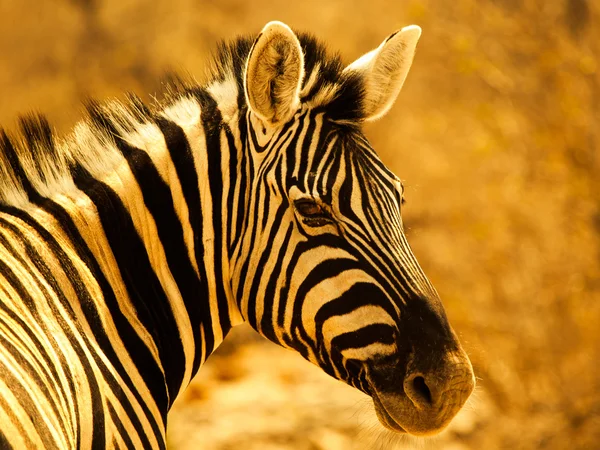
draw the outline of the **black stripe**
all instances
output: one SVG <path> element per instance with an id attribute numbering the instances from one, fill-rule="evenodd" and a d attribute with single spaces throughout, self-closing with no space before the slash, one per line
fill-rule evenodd
<path id="1" fill-rule="evenodd" d="M 63 329 L 67 329 L 63 319 L 54 307 L 53 301 L 55 296 L 59 296 L 62 304 L 71 316 L 75 317 L 72 309 L 58 288 L 58 284 L 39 253 L 13 224 L 0 219 L 0 224 L 6 229 L 11 230 L 14 235 L 25 247 L 27 256 L 53 290 L 54 296 L 49 294 L 45 286 L 36 280 L 37 287 L 42 293 L 55 313 L 54 317 Z M 52 333 L 45 331 L 54 350 L 55 354 L 60 359 L 60 366 L 65 370 L 66 379 L 70 390 L 66 392 L 64 387 L 59 381 L 59 376 L 54 365 L 35 336 L 34 331 L 28 328 L 27 336 L 34 341 L 38 352 L 44 360 L 45 364 L 40 367 L 45 373 L 38 374 L 43 378 L 52 380 L 58 388 L 57 394 L 62 394 L 62 399 L 68 399 L 76 390 L 73 380 L 73 374 L 62 350 L 51 337 Z M 21 257 L 7 240 L 0 233 L 0 244 L 24 267 L 28 266 L 27 262 Z M 24 296 L 20 296 L 21 300 L 32 305 L 29 309 L 34 316 L 37 324 L 42 328 L 43 322 L 38 313 L 32 298 L 25 292 Z M 76 443 L 80 445 L 80 427 L 77 423 L 72 425 L 76 430 Z M 18 334 L 14 334 L 13 340 L 20 340 Z M 46 372 L 45 366 L 49 367 L 50 373 Z M 22 321 L 21 326 L 27 326 Z"/>
<path id="2" fill-rule="evenodd" d="M 349 259 L 326 259 L 319 262 L 314 266 L 298 288 L 297 292 L 295 293 L 296 297 L 294 304 L 294 309 L 292 315 L 293 319 L 292 323 L 300 325 L 302 321 L 301 313 L 304 299 L 310 290 L 327 279 L 335 277 L 344 272 L 354 269 L 359 269 L 360 267 L 356 261 Z M 297 263 L 297 260 L 294 260 L 294 267 Z M 338 246 L 331 246 L 332 249 Z"/>
<path id="3" fill-rule="evenodd" d="M 199 96 L 201 103 L 201 120 L 205 127 L 206 139 L 206 148 L 208 159 L 208 177 L 213 206 L 212 221 L 214 233 L 214 269 L 219 317 L 219 322 L 224 338 L 231 328 L 231 322 L 223 280 L 222 265 L 223 232 L 222 202 L 223 176 L 221 166 L 221 130 L 229 128 L 224 123 L 216 101 L 205 91 L 203 96 Z M 209 348 L 207 344 L 207 351 L 213 352 L 214 342 Z"/>
<path id="4" fill-rule="evenodd" d="M 0 430 L 0 449 L 5 450 L 11 450 L 14 448 L 13 447 L 8 440 L 4 433 Z M 10 413 L 10 410 L 6 411 Z"/>
<path id="5" fill-rule="evenodd" d="M 52 442 L 55 443 L 51 446 L 56 448 L 56 443 L 51 434 L 45 419 L 35 402 L 31 397 L 24 384 L 26 380 L 16 378 L 9 369 L 0 365 L 0 370 L 4 381 L 20 404 L 26 411 L 37 432 L 45 445 L 49 447 Z M 0 348 L 8 349 L 9 353 L 13 356 L 20 366 L 31 372 L 34 379 L 37 375 L 27 361 L 23 358 L 18 350 L 2 335 L 0 335 Z M 0 270 L 7 279 L 19 294 L 26 293 L 23 287 L 18 281 L 12 271 L 8 270 L 6 265 L 0 260 Z M 41 390 L 43 394 L 50 402 L 54 412 L 58 415 L 56 408 L 43 384 L 39 379 L 35 383 Z M 65 433 L 64 424 L 58 424 L 63 426 L 62 432 Z M 9 406 L 8 411 L 12 410 Z"/>
<path id="6" fill-rule="evenodd" d="M 294 226 L 289 226 L 283 241 L 280 246 L 278 253 L 277 260 L 275 264 L 276 269 L 271 272 L 264 296 L 265 299 L 272 299 L 272 302 L 265 302 L 263 316 L 262 316 L 260 329 L 262 334 L 273 342 L 279 343 L 274 330 L 273 319 L 273 303 L 276 297 L 277 280 L 281 274 L 281 270 L 283 267 L 283 261 L 290 244 L 291 237 L 294 230 Z"/>
<path id="7" fill-rule="evenodd" d="M 340 138 L 333 145 L 333 147 L 330 152 L 331 163 L 331 168 L 329 171 L 325 186 L 326 195 L 328 196 L 325 200 L 332 204 L 332 198 L 333 188 L 340 175 L 340 173 L 343 161 L 342 157 L 343 155 L 343 150 Z M 340 192 L 340 204 L 341 202 L 342 192 Z M 329 144 L 329 141 L 326 141 L 327 145 Z"/>
<path id="8" fill-rule="evenodd" d="M 45 295 L 51 301 L 47 302 L 51 308 L 58 323 L 62 327 L 72 347 L 81 362 L 88 380 L 92 399 L 91 409 L 95 412 L 93 416 L 93 438 L 94 448 L 100 449 L 104 447 L 104 417 L 100 390 L 96 381 L 94 372 L 86 362 L 87 358 L 75 337 L 68 333 L 68 329 L 48 294 Z M 26 251 L 30 259 L 44 276 L 67 311 L 76 324 L 76 318 L 66 299 L 54 277 L 43 262 L 43 257 L 35 250 L 12 224 L 2 221 L 3 226 L 12 230 L 26 247 Z M 75 270 L 68 270 L 71 264 L 65 254 L 62 261 L 64 270 L 75 289 L 77 285 L 83 286 L 80 276 Z M 20 294 L 20 298 L 27 304 L 29 309 L 35 317 L 37 323 L 41 325 L 43 321 L 39 316 L 34 301 L 24 289 Z M 36 343 L 37 349 L 52 368 L 52 363 L 48 358 L 41 344 Z M 62 352 L 57 349 L 57 353 L 63 363 L 62 367 L 68 372 L 69 366 L 62 356 Z M 17 316 L 11 315 L 13 320 L 20 322 L 22 327 L 27 326 Z M 52 250 L 52 244 L 57 244 L 51 240 L 47 243 Z M 33 331 L 28 334 L 32 340 L 35 335 Z M 69 380 L 70 387 L 76 392 L 71 380 Z M 86 303 L 82 303 L 82 307 L 85 311 Z M 86 291 L 86 298 L 91 301 Z M 77 440 L 80 439 L 78 428 Z M 84 334 L 80 335 L 87 341 Z M 58 379 L 56 373 L 54 379 Z"/>
<path id="9" fill-rule="evenodd" d="M 387 314 L 394 318 L 395 312 L 387 297 L 372 284 L 364 282 L 359 282 L 349 287 L 351 288 L 344 292 L 337 298 L 327 302 L 320 308 L 315 317 L 315 323 L 317 331 L 317 339 L 322 338 L 322 333 L 324 322 L 335 316 L 340 316 L 348 314 L 359 308 L 369 305 L 375 305 L 380 307 L 385 310 Z"/>
<path id="10" fill-rule="evenodd" d="M 124 228 L 133 227 L 128 231 L 137 241 L 129 243 L 131 253 L 124 255 L 120 249 L 116 251 L 115 246 L 122 247 L 122 243 L 110 242 L 114 253 L 122 253 L 117 259 L 122 272 L 126 271 L 138 294 L 135 304 L 139 309 L 145 309 L 147 317 L 154 328 L 153 336 L 157 345 L 169 393 L 169 407 L 180 390 L 185 373 L 186 365 L 185 356 L 176 320 L 169 301 L 149 260 L 147 251 L 142 240 L 136 232 L 131 219 L 128 215 L 126 221 L 130 223 Z M 176 213 L 169 187 L 161 177 L 147 152 L 135 148 L 118 139 L 117 145 L 125 157 L 142 193 L 144 203 L 153 218 L 157 228 L 158 236 L 162 244 L 170 271 L 180 291 L 187 310 L 192 312 L 197 306 L 194 301 L 201 289 L 200 281 L 191 264 L 183 236 L 183 230 Z M 152 292 L 138 293 L 145 282 L 152 288 Z M 148 303 L 153 297 L 157 303 L 153 304 Z"/>
<path id="11" fill-rule="evenodd" d="M 258 209 L 262 208 L 265 205 L 259 202 L 263 198 L 260 194 L 262 188 L 263 190 L 265 182 L 261 183 L 258 191 L 254 193 L 254 197 L 249 200 L 250 204 L 249 208 L 255 212 L 250 212 L 246 215 L 246 219 L 244 225 L 244 231 L 246 235 L 250 234 L 249 239 L 249 248 L 256 248 L 256 243 L 259 233 L 257 220 L 258 214 Z M 251 259 L 248 254 L 243 262 L 239 277 L 238 292 L 238 298 L 242 297 Z M 255 313 L 249 306 L 248 311 L 250 326 L 257 327 Z M 280 160 L 276 157 L 270 162 L 273 164 Z M 269 203 L 269 196 L 264 197 L 265 203 Z M 301 127 L 297 127 L 296 132 L 298 135 L 301 131 Z M 250 298 L 249 301 L 255 303 L 256 299 Z M 270 231 L 278 231 L 275 227 Z M 291 157 L 288 153 L 288 159 Z M 264 174 L 266 172 L 261 169 Z M 293 162 L 294 158 L 291 159 Z"/>
<path id="12" fill-rule="evenodd" d="M 135 446 L 129 435 L 129 432 L 125 428 L 119 416 L 113 407 L 112 402 L 107 402 L 107 406 L 109 411 L 109 414 L 112 420 L 116 427 L 119 434 L 123 440 L 125 444 L 127 449 L 135 450 Z M 143 433 L 143 430 L 139 429 L 140 433 Z"/>
<path id="13" fill-rule="evenodd" d="M 292 329 L 299 333 L 303 340 L 309 344 L 315 354 L 319 354 L 318 347 L 319 343 L 314 341 L 312 337 L 308 335 L 303 325 L 302 316 L 302 308 L 306 297 L 309 291 L 315 286 L 327 279 L 332 278 L 343 272 L 354 268 L 358 268 L 358 264 L 354 261 L 347 259 L 328 259 L 320 262 L 312 268 L 310 273 L 303 281 L 295 294 L 292 316 Z M 292 266 L 296 266 L 298 260 L 295 260 Z M 339 245 L 333 247 L 339 247 Z"/>
<path id="14" fill-rule="evenodd" d="M 108 186 L 92 177 L 83 167 L 79 166 L 74 171 L 74 181 L 96 206 L 101 223 L 116 260 L 130 298 L 135 306 L 139 320 L 150 333 L 156 333 L 160 328 L 158 324 L 160 313 L 151 313 L 155 308 L 160 310 L 162 306 L 160 292 L 156 290 L 157 283 L 156 276 L 151 269 L 146 253 L 141 251 L 141 241 L 120 199 Z M 122 311 L 111 287 L 81 236 L 77 234 L 79 243 L 76 247 L 80 256 L 91 269 L 102 290 L 106 304 L 125 348 L 143 376 L 149 390 L 156 402 L 165 422 L 168 402 L 164 375 L 156 364 L 150 352 Z M 107 357 L 120 375 L 141 405 L 156 436 L 161 436 L 162 432 L 136 387 L 122 365 L 110 343 L 101 323 L 95 323 L 93 327 L 95 335 Z M 74 223 L 69 219 L 61 217 L 63 226 L 67 223 L 73 233 L 76 229 Z M 135 417 L 134 411 L 125 410 L 130 416 Z"/>
<path id="15" fill-rule="evenodd" d="M 188 219 L 192 229 L 196 260 L 200 274 L 195 293 L 189 293 L 184 299 L 192 328 L 196 349 L 193 364 L 192 375 L 199 369 L 202 358 L 201 322 L 206 321 L 210 316 L 210 310 L 208 298 L 208 287 L 206 283 L 207 276 L 203 261 L 197 259 L 204 254 L 202 235 L 203 225 L 203 218 L 200 201 L 200 194 L 197 173 L 194 166 L 194 161 L 191 149 L 184 131 L 176 124 L 164 118 L 160 117 L 155 120 L 163 135 L 181 185 L 183 195 L 188 208 Z M 212 336 L 212 327 L 208 328 L 208 333 Z M 187 251 L 182 256 L 187 255 Z"/>
<path id="16" fill-rule="evenodd" d="M 0 149 L 4 154 L 10 166 L 12 172 L 30 199 L 31 198 L 38 195 L 36 190 L 34 189 L 23 168 L 19 158 L 12 143 L 4 131 L 5 130 L 1 130 L 0 137 Z"/>
<path id="17" fill-rule="evenodd" d="M 304 192 L 307 192 L 306 177 L 302 176 L 308 172 L 309 155 L 311 155 L 310 148 L 315 139 L 320 140 L 320 136 L 315 135 L 316 125 L 317 125 L 316 118 L 307 114 L 306 119 L 308 122 L 308 128 L 302 144 L 300 161 L 296 161 L 295 152 L 296 145 L 290 145 L 288 151 L 288 155 L 294 155 L 293 158 L 288 157 L 288 164 L 299 165 L 298 175 L 300 176 L 299 181 L 299 189 Z"/>
<path id="18" fill-rule="evenodd" d="M 238 161 L 238 152 L 235 146 L 235 140 L 232 131 L 228 128 L 226 132 L 227 145 L 230 150 L 229 161 L 229 176 L 230 180 L 229 189 L 227 193 L 227 208 L 228 212 L 227 217 L 227 238 L 228 252 L 227 256 L 230 261 L 233 255 L 234 243 L 233 238 L 240 235 L 239 231 L 246 209 L 246 204 L 243 195 L 248 189 L 245 182 L 245 175 L 244 170 L 245 166 L 242 161 Z M 235 191 L 237 186 L 239 186 L 239 196 L 236 210 L 234 210 L 235 197 Z M 233 219 L 234 213 L 236 217 L 235 230 Z"/>
<path id="19" fill-rule="evenodd" d="M 354 181 L 352 178 L 352 161 L 350 157 L 347 157 L 340 162 L 345 165 L 344 170 L 345 170 L 344 179 L 341 185 L 339 193 L 339 204 L 341 214 L 347 219 L 356 224 L 360 223 L 360 221 L 354 212 L 351 205 L 354 185 L 353 186 Z M 347 147 L 342 150 L 347 151 Z"/>
<path id="20" fill-rule="evenodd" d="M 253 328 L 258 329 L 258 319 L 256 315 L 256 305 L 259 294 L 258 290 L 260 286 L 267 261 L 272 257 L 271 253 L 274 245 L 279 245 L 276 238 L 278 233 L 284 216 L 287 210 L 286 208 L 279 208 L 274 219 L 269 235 L 266 241 L 267 243 L 266 247 L 262 249 L 262 253 L 258 263 L 256 271 L 252 278 L 250 291 L 248 299 L 248 322 Z M 269 298 L 260 293 L 263 303 Z M 278 248 L 281 252 L 281 247 Z"/>
<path id="21" fill-rule="evenodd" d="M 50 391 L 48 387 L 36 369 L 22 354 L 21 350 L 13 345 L 6 335 L 0 334 L 0 347 L 15 358 L 20 368 L 27 374 L 27 378 L 21 379 L 14 378 L 8 368 L 2 369 L 2 375 L 4 380 L 13 394 L 17 397 L 20 404 L 23 405 L 36 426 L 36 431 L 40 432 L 40 427 L 38 427 L 38 419 L 45 422 L 42 414 L 46 411 L 38 411 L 35 403 L 42 399 L 34 395 L 33 399 L 28 392 L 27 387 L 34 389 L 34 392 L 39 392 L 48 402 L 57 419 L 57 425 L 61 428 L 58 430 L 63 436 L 67 436 L 66 424 L 61 419 L 62 415 L 56 402 L 51 396 L 54 391 Z M 42 431 L 43 436 L 47 439 L 52 439 L 50 434 Z M 14 287 L 20 294 L 22 286 Z M 0 269 L 4 265 L 0 262 Z M 51 384 L 56 380 L 51 380 Z M 44 442 L 50 442 L 50 440 Z"/>
<path id="22" fill-rule="evenodd" d="M 371 324 L 352 332 L 344 333 L 335 337 L 332 341 L 332 347 L 336 348 L 340 352 L 347 349 L 356 349 L 364 347 L 374 343 L 378 343 L 390 345 L 394 344 L 396 342 L 395 327 L 384 324 Z"/>
<path id="23" fill-rule="evenodd" d="M 18 437 L 22 437 L 26 444 L 26 449 L 35 448 L 25 429 L 25 425 L 21 419 L 14 414 L 15 406 L 16 405 L 7 403 L 4 397 L 0 396 L 0 409 L 2 409 L 3 413 L 9 416 L 13 425 L 18 429 Z M 7 436 L 0 429 L 0 444 L 2 444 L 0 449 L 5 450 L 15 448 L 9 444 Z"/>
<path id="24" fill-rule="evenodd" d="M 240 117 L 239 126 L 240 137 L 243 147 L 243 154 L 240 162 L 239 177 L 240 178 L 238 183 L 240 187 L 238 201 L 238 207 L 236 223 L 229 256 L 231 258 L 238 247 L 241 243 L 247 228 L 250 219 L 248 211 L 250 207 L 249 200 L 249 185 L 252 181 L 252 176 L 254 169 L 253 159 L 249 153 L 250 149 L 248 141 L 248 123 Z M 230 176 L 234 176 L 233 171 Z"/>
<path id="25" fill-rule="evenodd" d="M 114 293 L 87 244 L 80 234 L 71 218 L 61 206 L 44 198 L 39 205 L 56 218 L 71 241 L 78 256 L 88 267 L 102 290 L 104 302 L 109 309 L 120 338 L 129 354 L 145 377 L 149 389 L 163 414 L 163 422 L 166 417 L 166 394 L 163 374 L 158 378 L 155 374 L 157 368 L 152 356 L 120 309 Z M 143 398 L 119 359 L 107 335 L 86 285 L 81 281 L 81 277 L 62 247 L 50 233 L 28 214 L 16 208 L 0 205 L 0 210 L 19 218 L 39 234 L 57 260 L 61 261 L 63 270 L 77 295 L 79 303 L 94 334 L 94 338 L 121 378 L 140 404 L 155 434 L 160 437 L 162 433 Z M 102 370 L 107 383 L 122 400 L 125 411 L 137 422 L 137 416 L 122 389 L 98 355 L 92 354 L 95 362 Z M 104 449 L 104 439 L 103 426 L 94 426 L 93 443 Z M 94 416 L 94 422 L 103 423 L 102 406 L 99 402 L 92 410 L 99 412 Z M 80 176 L 92 180 L 91 176 L 80 167 L 75 178 Z M 97 193 L 105 201 L 105 207 L 110 207 L 110 198 L 102 197 L 100 188 Z M 92 347 L 87 336 L 81 335 L 88 347 Z M 91 382 L 94 378 L 94 372 L 85 372 Z M 85 358 L 85 353 L 78 353 L 79 358 Z"/>
<path id="26" fill-rule="evenodd" d="M 251 126 L 248 126 L 249 130 L 248 134 L 249 140 L 252 143 L 251 147 L 255 152 L 260 153 L 264 152 L 268 147 L 269 145 L 269 141 L 264 147 L 259 144 L 255 129 Z M 250 117 L 248 112 L 247 115 L 249 124 L 250 122 Z"/>

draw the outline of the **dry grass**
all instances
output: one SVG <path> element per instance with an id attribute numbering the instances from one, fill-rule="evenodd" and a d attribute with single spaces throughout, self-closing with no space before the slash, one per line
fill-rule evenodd
<path id="1" fill-rule="evenodd" d="M 157 82 L 165 67 L 183 67 L 201 78 L 207 53 L 218 39 L 259 30 L 268 20 L 280 19 L 299 29 L 311 30 L 341 52 L 348 62 L 377 45 L 390 31 L 414 22 L 425 29 L 412 72 L 392 113 L 366 130 L 384 160 L 406 181 L 408 202 L 405 215 L 410 240 L 421 263 L 443 297 L 451 320 L 471 355 L 480 379 L 478 398 L 468 415 L 439 440 L 420 445 L 433 448 L 506 448 L 591 449 L 600 446 L 600 202 L 598 194 L 600 187 L 600 4 L 591 0 L 409 0 L 394 3 L 372 0 L 366 2 L 308 1 L 274 5 L 265 1 L 226 1 L 56 0 L 52 2 L 0 2 L 0 89 L 0 122 L 11 128 L 17 113 L 35 109 L 47 113 L 59 130 L 67 130 L 78 117 L 82 97 L 117 95 L 125 90 L 152 94 L 161 89 Z M 185 438 L 170 435 L 179 448 L 255 448 L 243 443 L 254 442 L 261 448 L 348 448 L 350 441 L 358 448 L 392 448 L 394 444 L 351 415 L 356 408 L 346 387 L 322 377 L 305 363 L 254 340 L 214 359 L 172 417 L 173 430 L 183 430 Z M 191 426 L 213 432 L 202 435 L 202 444 L 192 442 Z M 264 395 L 250 402 L 241 393 L 256 390 Z M 283 363 L 261 372 L 271 359 Z M 274 386 L 273 399 L 262 386 Z M 246 404 L 248 412 L 234 405 Z"/>

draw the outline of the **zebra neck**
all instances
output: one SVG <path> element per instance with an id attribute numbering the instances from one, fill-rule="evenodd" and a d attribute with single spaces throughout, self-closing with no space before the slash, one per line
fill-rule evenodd
<path id="1" fill-rule="evenodd" d="M 97 304 L 98 311 L 105 314 L 94 332 L 102 333 L 105 321 L 110 322 L 115 334 L 111 350 L 121 358 L 134 360 L 133 366 L 147 370 L 147 384 L 158 384 L 160 375 L 167 390 L 167 408 L 188 383 L 204 361 L 221 342 L 232 326 L 243 321 L 232 296 L 229 270 L 231 249 L 236 239 L 236 224 L 240 223 L 245 202 L 241 161 L 242 149 L 239 135 L 221 122 L 216 104 L 208 94 L 195 99 L 182 101 L 168 109 L 156 120 L 131 133 L 121 133 L 116 142 L 120 161 L 110 173 L 99 176 L 81 165 L 75 171 L 74 182 L 80 193 L 71 201 L 62 202 L 80 235 L 79 243 L 87 247 L 86 265 L 96 267 L 95 280 L 103 280 L 103 304 Z"/>

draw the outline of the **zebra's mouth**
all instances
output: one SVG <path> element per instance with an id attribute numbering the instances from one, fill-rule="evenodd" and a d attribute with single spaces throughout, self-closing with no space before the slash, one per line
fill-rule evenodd
<path id="1" fill-rule="evenodd" d="M 379 399 L 376 392 L 372 392 L 372 397 L 376 414 L 381 424 L 392 431 L 399 433 L 406 433 L 406 430 L 399 425 L 387 411 L 382 403 Z"/>

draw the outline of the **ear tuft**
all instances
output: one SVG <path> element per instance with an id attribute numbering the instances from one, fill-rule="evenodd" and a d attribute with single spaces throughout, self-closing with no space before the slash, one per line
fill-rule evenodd
<path id="1" fill-rule="evenodd" d="M 421 28 L 415 25 L 410 25 L 388 36 L 378 48 L 364 55 L 348 66 L 345 70 L 359 73 L 363 78 L 365 93 L 363 100 L 363 118 L 368 121 L 375 120 L 386 114 L 394 103 L 403 85 L 412 63 L 417 43 L 421 34 Z"/>
<path id="2" fill-rule="evenodd" d="M 247 60 L 244 81 L 246 98 L 249 108 L 261 119 L 271 125 L 277 125 L 290 119 L 299 106 L 299 93 L 304 75 L 304 59 L 300 42 L 292 30 L 282 22 L 274 21 L 267 24 L 256 39 Z"/>

